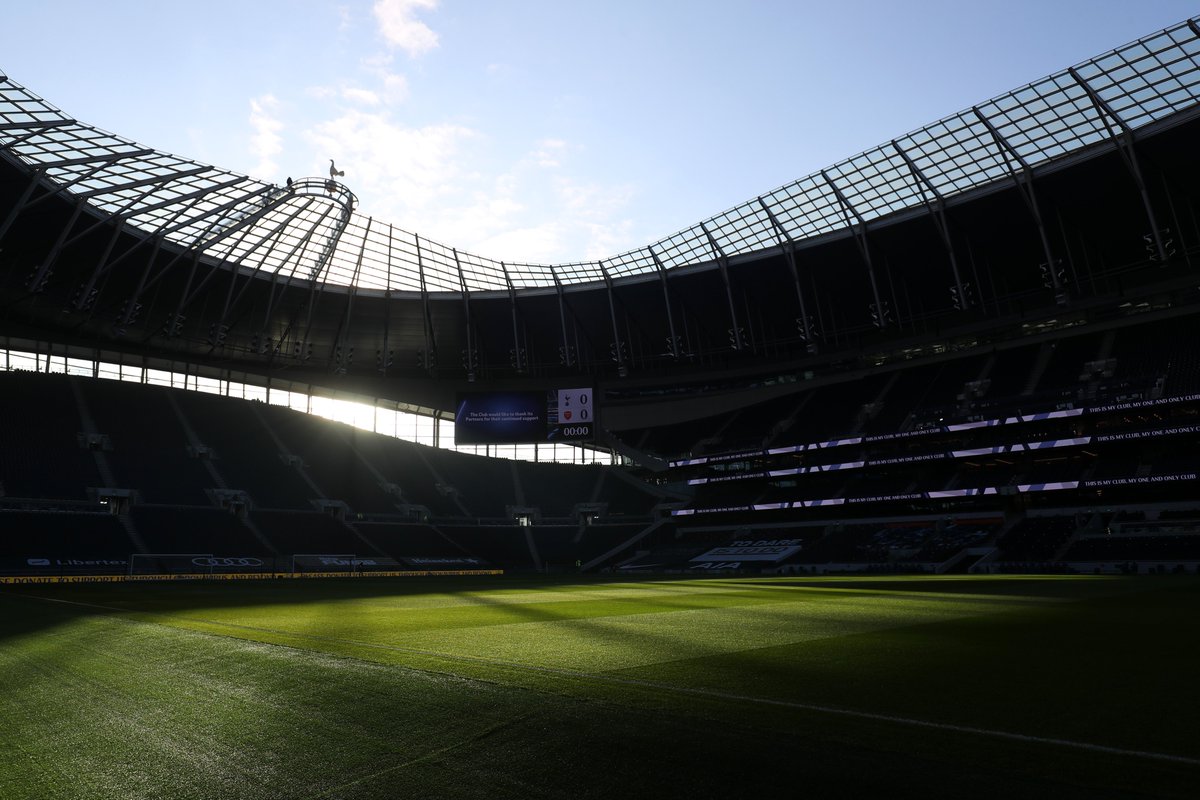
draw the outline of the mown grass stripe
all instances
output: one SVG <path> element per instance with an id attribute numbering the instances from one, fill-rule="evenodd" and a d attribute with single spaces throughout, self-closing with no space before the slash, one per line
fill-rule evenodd
<path id="1" fill-rule="evenodd" d="M 481 664 L 519 671 L 649 689 L 677 694 L 768 706 L 975 736 L 1023 743 L 1067 748 L 1092 753 L 1155 761 L 1190 766 L 1200 766 L 1200 759 L 1166 753 L 1117 747 L 1071 739 L 1041 736 L 1010 731 L 929 720 L 842 707 L 779 699 L 679 685 L 566 668 L 536 665 L 486 657 L 457 654 L 309 633 L 305 633 L 190 617 L 180 617 L 160 612 L 134 610 L 60 598 L 17 595 L 31 599 L 95 609 L 131 622 L 146 624 L 162 624 L 139 617 L 159 617 L 175 622 L 210 625 L 219 628 L 267 634 L 274 636 L 427 657 L 452 662 Z M 178 625 L 167 626 L 192 633 L 203 633 Z M 262 645 L 279 646 L 275 643 L 259 641 Z M 405 666 L 416 671 L 428 671 L 415 667 Z"/>

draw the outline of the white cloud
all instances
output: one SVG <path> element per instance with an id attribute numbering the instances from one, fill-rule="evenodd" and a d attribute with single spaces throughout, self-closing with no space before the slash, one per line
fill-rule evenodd
<path id="1" fill-rule="evenodd" d="M 341 96 L 348 101 L 369 106 L 377 106 L 381 104 L 381 100 L 378 94 L 372 90 L 354 87 L 344 87 L 341 91 Z"/>
<path id="2" fill-rule="evenodd" d="M 252 131 L 248 150 L 258 161 L 249 171 L 252 176 L 270 178 L 274 176 L 278 168 L 274 159 L 283 151 L 281 132 L 284 124 L 274 115 L 280 105 L 272 95 L 264 95 L 250 101 L 251 112 L 249 121 Z"/>
<path id="3" fill-rule="evenodd" d="M 547 163 L 547 155 L 570 152 L 570 143 L 557 139 L 542 140 L 529 158 L 522 160 L 487 193 L 488 202 L 480 201 L 459 210 L 462 227 L 456 231 L 460 237 L 466 232 L 473 234 L 469 250 L 494 259 L 544 263 L 559 263 L 606 258 L 645 243 L 632 241 L 633 222 L 623 217 L 636 193 L 633 187 L 579 179 L 562 174 L 561 162 Z"/>
<path id="4" fill-rule="evenodd" d="M 397 103 L 407 99 L 409 88 L 408 80 L 404 75 L 395 73 L 390 70 L 394 59 L 390 53 L 377 53 L 362 59 L 361 65 L 366 72 L 374 77 L 382 86 L 382 99 L 389 103 Z"/>
<path id="5" fill-rule="evenodd" d="M 464 182 L 469 182 L 470 174 L 464 163 L 463 144 L 477 136 L 476 132 L 463 126 L 446 123 L 421 127 L 409 127 L 395 122 L 387 114 L 350 110 L 337 117 L 318 124 L 307 136 L 314 149 L 314 162 L 319 165 L 327 158 L 336 158 L 339 168 L 346 171 L 345 183 L 361 194 L 369 194 L 374 200 L 372 207 L 361 209 L 364 213 L 421 233 L 427 232 L 409 220 L 431 222 L 430 209 L 445 202 L 448 196 L 461 195 Z"/>
<path id="6" fill-rule="evenodd" d="M 373 10 L 380 32 L 389 45 L 402 49 L 413 57 L 422 55 L 438 46 L 438 35 L 424 23 L 414 18 L 416 12 L 422 10 L 434 10 L 437 6 L 437 0 L 376 0 Z"/>
<path id="7" fill-rule="evenodd" d="M 567 143 L 560 139 L 544 139 L 538 145 L 532 156 L 539 167 L 552 168 L 561 166 L 562 153 L 567 148 Z"/>
<path id="8" fill-rule="evenodd" d="M 586 176 L 571 161 L 579 146 L 561 138 L 547 137 L 538 140 L 513 162 L 495 161 L 494 141 L 476 129 L 450 122 L 417 126 L 398 120 L 383 107 L 347 106 L 334 117 L 316 125 L 307 133 L 314 174 L 322 174 L 330 157 L 347 173 L 343 180 L 361 199 L 360 212 L 378 221 L 468 253 L 498 260 L 553 264 L 610 257 L 645 242 L 631 241 L 634 224 L 627 216 L 636 191 L 631 186 L 610 184 L 601 177 Z"/>
<path id="9" fill-rule="evenodd" d="M 389 73 L 382 76 L 384 87 L 384 95 L 387 102 L 394 103 L 400 102 L 407 98 L 409 90 L 408 82 L 405 76 L 398 74 L 393 74 Z"/>
<path id="10" fill-rule="evenodd" d="M 327 86 L 310 86 L 305 89 L 305 94 L 314 99 L 322 100 L 331 98 L 337 96 L 338 92 L 335 88 Z"/>

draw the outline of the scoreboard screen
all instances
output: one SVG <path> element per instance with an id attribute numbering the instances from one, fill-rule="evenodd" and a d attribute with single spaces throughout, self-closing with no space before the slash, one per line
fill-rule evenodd
<path id="1" fill-rule="evenodd" d="M 594 440 L 596 412 L 592 388 L 555 389 L 545 390 L 477 392 L 459 394 L 456 399 L 455 424 L 455 444 L 518 444 L 589 441 Z"/>

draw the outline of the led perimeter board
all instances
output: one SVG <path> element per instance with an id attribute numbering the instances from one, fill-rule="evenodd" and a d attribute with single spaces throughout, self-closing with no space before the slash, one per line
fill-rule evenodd
<path id="1" fill-rule="evenodd" d="M 500 391 L 459 393 L 456 398 L 455 425 L 455 442 L 462 445 L 493 444 L 518 444 L 589 441 L 594 440 L 596 412 L 592 388 L 573 388 L 538 391 Z"/>

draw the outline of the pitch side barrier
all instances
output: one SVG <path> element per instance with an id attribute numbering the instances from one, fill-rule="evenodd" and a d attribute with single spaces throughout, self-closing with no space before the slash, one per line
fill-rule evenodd
<path id="1" fill-rule="evenodd" d="M 850 436 L 831 439 L 819 442 L 775 448 L 739 451 L 695 458 L 668 461 L 670 468 L 702 465 L 740 459 L 821 450 L 859 444 L 903 440 L 948 433 L 953 433 L 981 428 L 1021 424 L 1050 420 L 1142 409 L 1200 401 L 1200 394 L 1189 394 L 1164 398 L 1089 406 L 961 423 L 931 426 L 911 431 L 863 436 Z"/>
<path id="2" fill-rule="evenodd" d="M 0 585 L 9 584 L 113 583 L 122 582 L 193 581 L 296 580 L 334 578 L 427 577 L 446 576 L 496 576 L 505 574 L 503 569 L 476 569 L 472 570 L 417 570 L 358 572 L 315 572 L 293 573 L 289 572 L 249 573 L 194 573 L 94 575 L 18 576 L 0 576 Z"/>

